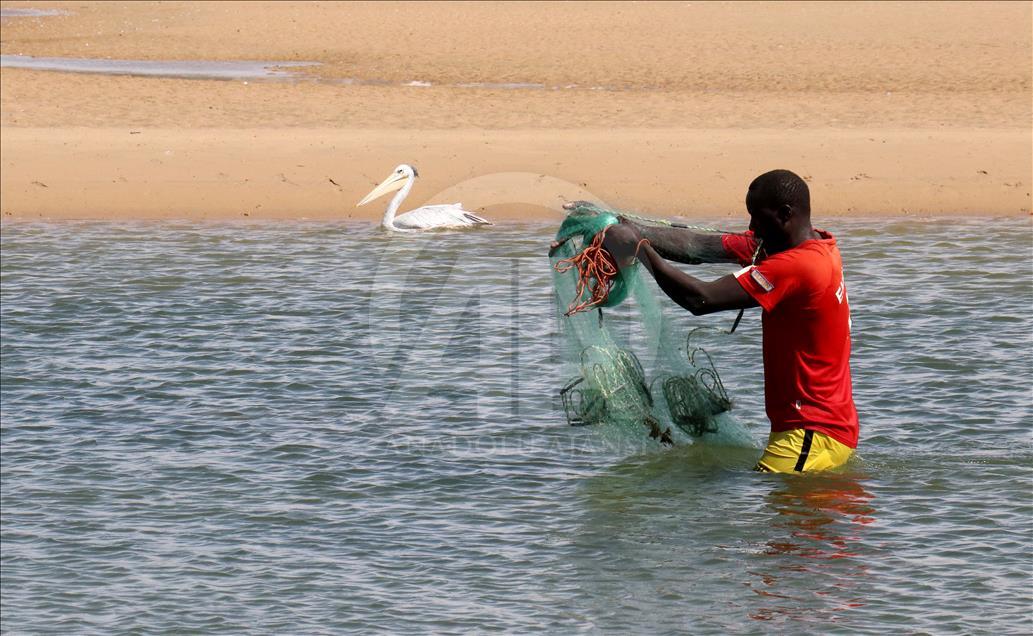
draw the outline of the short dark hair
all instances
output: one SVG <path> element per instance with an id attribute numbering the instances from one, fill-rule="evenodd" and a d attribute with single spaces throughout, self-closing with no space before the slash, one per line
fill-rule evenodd
<path id="1" fill-rule="evenodd" d="M 753 180 L 748 189 L 747 197 L 752 198 L 757 203 L 773 207 L 779 207 L 783 205 L 789 205 L 795 210 L 810 214 L 810 204 L 809 189 L 805 181 L 790 170 L 778 169 L 764 173 Z"/>

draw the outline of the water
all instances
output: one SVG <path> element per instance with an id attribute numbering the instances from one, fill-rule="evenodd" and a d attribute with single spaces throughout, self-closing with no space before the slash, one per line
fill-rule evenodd
<path id="1" fill-rule="evenodd" d="M 62 15 L 67 15 L 70 13 L 62 10 L 50 9 L 20 8 L 6 8 L 0 8 L 0 18 L 40 17 L 46 17 Z"/>
<path id="2" fill-rule="evenodd" d="M 37 57 L 22 55 L 2 55 L 0 59 L 0 67 L 20 68 L 36 70 L 94 74 L 176 78 L 185 79 L 213 79 L 222 80 L 245 79 L 291 79 L 295 77 L 291 71 L 285 69 L 318 65 L 313 62 L 237 61 L 129 60 L 88 58 Z"/>
<path id="3" fill-rule="evenodd" d="M 410 237 L 336 224 L 8 223 L 2 227 L 2 488 L 2 631 L 13 634 L 446 632 L 771 633 L 1030 633 L 1033 484 L 1031 480 L 1031 237 L 1028 219 L 829 221 L 841 240 L 854 314 L 854 371 L 862 428 L 859 456 L 841 473 L 801 477 L 757 474 L 749 470 L 759 451 L 699 446 L 668 450 L 603 443 L 596 431 L 567 427 L 555 394 L 572 372 L 561 364 L 545 248 L 554 226 L 502 226 L 489 231 Z M 758 315 L 751 314 L 715 354 L 740 420 L 750 424 L 758 445 L 764 436 Z M 677 316 L 686 324 L 729 325 L 732 316 Z"/>
<path id="4" fill-rule="evenodd" d="M 414 88 L 426 88 L 437 86 L 467 89 L 506 90 L 572 90 L 576 89 L 613 91 L 616 87 L 600 86 L 585 87 L 574 84 L 555 86 L 529 82 L 463 82 L 448 84 L 436 84 L 420 79 L 403 82 L 396 82 L 375 78 L 326 78 L 299 72 L 298 68 L 320 66 L 317 62 L 176 60 L 135 60 L 95 58 L 39 57 L 23 55 L 1 55 L 0 67 L 20 68 L 42 71 L 128 76 L 213 80 L 237 80 L 241 79 L 319 83 L 346 86 L 398 86 Z M 55 15 L 53 12 L 38 15 Z"/>

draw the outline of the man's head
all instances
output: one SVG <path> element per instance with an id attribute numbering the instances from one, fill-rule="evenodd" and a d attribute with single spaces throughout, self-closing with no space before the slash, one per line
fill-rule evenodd
<path id="1" fill-rule="evenodd" d="M 799 176 L 789 170 L 772 170 L 759 176 L 749 186 L 746 198 L 746 205 L 751 217 L 750 228 L 758 238 L 762 239 L 768 252 L 774 253 L 796 245 L 800 237 L 808 236 L 811 230 L 810 219 L 810 200 L 808 186 Z"/>

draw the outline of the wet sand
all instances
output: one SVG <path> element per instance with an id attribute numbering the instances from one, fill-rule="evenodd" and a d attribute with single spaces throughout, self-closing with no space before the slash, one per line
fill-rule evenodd
<path id="1" fill-rule="evenodd" d="M 496 219 L 551 218 L 564 200 L 588 197 L 655 215 L 740 216 L 744 189 L 754 175 L 774 167 L 792 168 L 810 181 L 817 215 L 1029 214 L 1032 154 L 1030 3 L 926 4 L 577 4 L 91 3 L 4 3 L 3 7 L 61 8 L 69 15 L 3 19 L 2 54 L 140 60 L 276 60 L 321 63 L 304 71 L 314 78 L 298 82 L 234 81 L 89 75 L 5 68 L 0 74 L 0 204 L 5 218 L 257 218 L 370 219 L 380 217 L 383 200 L 359 209 L 353 205 L 400 161 L 418 165 L 422 177 L 404 207 L 457 200 Z M 504 83 L 541 85 L 545 88 L 498 88 Z"/>

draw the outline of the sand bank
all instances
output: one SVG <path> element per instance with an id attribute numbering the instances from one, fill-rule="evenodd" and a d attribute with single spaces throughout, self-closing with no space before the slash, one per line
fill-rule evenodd
<path id="1" fill-rule="evenodd" d="M 706 3 L 564 4 L 334 3 L 2 3 L 3 7 L 64 8 L 66 15 L 4 19 L 1 51 L 7 55 L 87 57 L 135 60 L 277 60 L 318 63 L 301 82 L 226 81 L 85 75 L 7 68 L 0 73 L 1 207 L 5 218 L 377 218 L 383 203 L 355 210 L 354 203 L 400 161 L 415 163 L 423 175 L 407 204 L 458 200 L 495 218 L 548 218 L 564 199 L 593 195 L 613 205 L 655 214 L 740 215 L 744 188 L 754 175 L 775 167 L 791 168 L 810 180 L 819 214 L 1029 214 L 1033 162 L 1030 3 Z"/>
<path id="2" fill-rule="evenodd" d="M 607 129 L 486 131 L 474 129 L 440 130 L 176 129 L 12 128 L 2 134 L 2 188 L 4 218 L 251 218 L 378 219 L 386 200 L 357 209 L 354 204 L 402 160 L 419 166 L 422 174 L 407 204 L 459 201 L 496 219 L 550 218 L 567 199 L 596 198 L 615 206 L 661 215 L 707 216 L 742 215 L 745 186 L 760 168 L 795 166 L 811 184 L 816 214 L 1028 214 L 1030 161 L 1018 162 L 1030 142 L 1024 131 L 978 130 L 801 130 L 789 135 L 780 130 Z"/>

